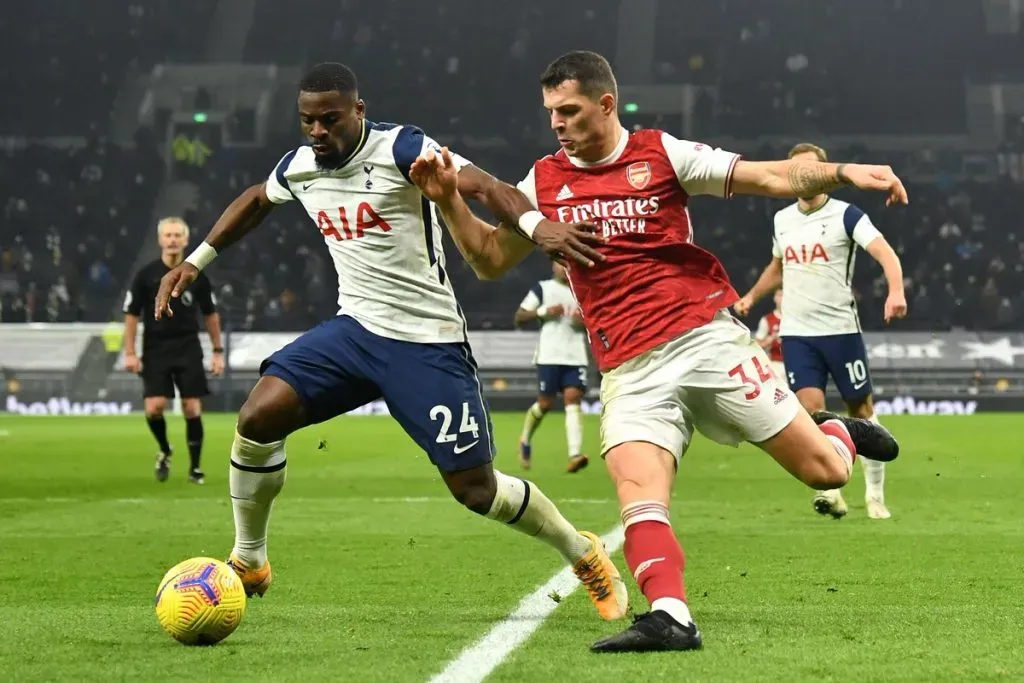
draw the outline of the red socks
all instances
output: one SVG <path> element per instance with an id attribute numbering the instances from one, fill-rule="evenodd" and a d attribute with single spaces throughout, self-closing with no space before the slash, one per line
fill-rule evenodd
<path id="1" fill-rule="evenodd" d="M 819 425 L 819 429 L 827 436 L 846 465 L 848 472 L 852 470 L 853 463 L 856 458 L 856 448 L 845 425 L 841 421 L 833 419 L 825 422 Z"/>
<path id="2" fill-rule="evenodd" d="M 622 512 L 622 519 L 625 529 L 624 557 L 641 591 L 651 603 L 660 598 L 673 598 L 686 602 L 683 575 L 685 560 L 683 551 L 670 526 L 667 507 L 658 501 L 642 501 L 625 506 Z"/>

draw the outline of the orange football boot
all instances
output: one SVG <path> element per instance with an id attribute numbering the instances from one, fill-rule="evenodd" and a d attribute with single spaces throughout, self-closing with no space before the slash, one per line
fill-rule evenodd
<path id="1" fill-rule="evenodd" d="M 569 473 L 574 473 L 579 471 L 586 467 L 589 463 L 588 457 L 583 454 L 570 457 L 566 470 Z"/>
<path id="2" fill-rule="evenodd" d="M 271 566 L 268 560 L 260 569 L 250 569 L 233 555 L 226 560 L 226 564 L 232 568 L 241 580 L 247 597 L 257 596 L 262 597 L 269 588 L 272 582 Z"/>
<path id="3" fill-rule="evenodd" d="M 625 617 L 628 607 L 628 592 L 619 572 L 606 550 L 603 541 L 595 534 L 585 531 L 579 532 L 592 542 L 592 550 L 573 566 L 573 571 L 586 589 L 601 618 L 605 620 L 615 620 Z"/>

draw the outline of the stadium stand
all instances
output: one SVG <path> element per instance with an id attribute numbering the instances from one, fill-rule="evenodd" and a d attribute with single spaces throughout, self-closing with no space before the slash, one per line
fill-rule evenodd
<path id="1" fill-rule="evenodd" d="M 97 59 L 25 63 L 33 77 L 0 75 L 11 104 L 0 115 L 0 131 L 80 137 L 77 143 L 6 145 L 0 172 L 0 321 L 106 321 L 113 318 L 139 246 L 152 240 L 152 208 L 165 176 L 163 131 L 139 130 L 133 145 L 112 145 L 105 129 L 118 87 L 127 71 L 144 71 L 158 62 L 198 60 L 189 32 L 211 20 L 210 2 L 113 3 L 100 12 L 36 4 L 0 24 L 0 54 L 61 53 L 52 46 L 73 24 L 81 38 L 78 50 L 98 55 Z M 806 5 L 790 0 L 767 4 L 746 0 L 709 2 L 659 2 L 652 75 L 658 82 L 715 86 L 718 101 L 698 101 L 698 137 L 712 143 L 721 133 L 743 138 L 774 131 L 826 140 L 828 134 L 855 132 L 960 132 L 964 126 L 964 78 L 988 76 L 1008 63 L 995 48 L 965 50 L 985 33 L 984 18 L 976 3 L 954 3 L 946 13 L 929 12 L 925 0 L 868 0 L 878 11 L 831 0 Z M 535 20 L 541 4 L 497 4 L 488 19 L 507 29 L 493 41 L 459 41 L 476 26 L 478 10 L 472 0 L 445 0 L 427 5 L 381 0 L 371 10 L 353 0 L 331 3 L 328 18 L 314 22 L 280 2 L 257 0 L 243 55 L 251 63 L 307 64 L 320 59 L 344 59 L 360 74 L 371 119 L 414 122 L 509 182 L 521 178 L 535 158 L 550 151 L 535 80 L 556 45 L 593 48 L 615 56 L 618 1 L 569 2 L 584 20 L 567 25 Z M 1013 227 L 1024 203 L 1010 172 L 994 183 L 943 172 L 963 163 L 960 153 L 938 150 L 916 156 L 886 155 L 901 172 L 911 167 L 911 206 L 887 212 L 870 198 L 857 197 L 904 258 L 910 313 L 902 329 L 1009 329 L 1024 308 L 1024 247 Z M 334 311 L 334 275 L 320 239 L 299 208 L 290 205 L 210 269 L 228 319 L 237 330 L 299 330 Z M 719 254 L 740 290 L 750 284 L 769 257 L 771 216 L 781 203 L 745 198 L 724 202 L 701 199 L 692 202 L 697 241 Z M 292 133 L 271 135 L 264 147 L 218 155 L 196 176 L 197 201 L 186 213 L 197 242 L 239 189 L 264 177 L 296 139 Z M 448 241 L 448 269 L 474 329 L 507 329 L 522 292 L 550 271 L 546 259 L 535 255 L 499 284 L 478 282 Z M 862 256 L 856 280 L 864 326 L 878 330 L 885 291 L 879 268 Z M 909 26 L 925 45 L 946 45 L 929 60 L 907 60 Z M 879 78 L 886 64 L 913 61 L 928 73 L 902 72 L 897 79 Z M 1009 131 L 1009 156 L 1018 160 L 1024 129 Z M 866 159 L 863 148 L 836 148 L 833 158 Z M 780 157 L 786 148 L 761 146 L 751 158 Z M 1003 35 L 990 42 L 1016 54 L 1022 49 Z M 843 81 L 840 100 L 826 94 L 828 80 Z M 425 37 L 419 29 L 427 20 L 441 31 Z M 812 28 L 824 22 L 835 28 L 826 38 Z M 76 101 L 76 114 L 69 117 L 59 103 Z M 40 90 L 59 99 L 38 107 Z M 859 49 L 866 34 L 872 35 L 872 51 Z M 840 55 L 865 54 L 854 66 Z M 797 4 L 807 9 L 793 22 Z M 923 86 L 930 98 L 916 97 Z"/>
<path id="2" fill-rule="evenodd" d="M 6 65 L 18 65 L 0 72 L 0 87 L 4 93 L 5 106 L 0 111 L 0 133 L 24 135 L 100 135 L 108 128 L 111 106 L 127 72 L 147 69 L 161 62 L 194 60 L 196 31 L 207 25 L 216 3 L 164 0 L 114 0 L 103 4 L 42 2 L 19 5 L 17 12 L 7 12 L 0 22 L 0 57 Z M 75 36 L 73 50 L 68 49 L 68 36 Z M 25 58 L 29 55 L 37 55 L 43 58 Z"/>
<path id="3" fill-rule="evenodd" d="M 967 124 L 962 85 L 971 72 L 985 71 L 986 56 L 971 57 L 976 37 L 984 31 L 981 3 L 951 3 L 945 12 L 937 12 L 927 0 L 871 0 L 855 3 L 791 0 L 767 3 L 756 0 L 728 0 L 721 2 L 659 2 L 654 76 L 664 83 L 688 82 L 719 85 L 717 126 L 743 138 L 769 133 L 830 134 L 859 133 L 963 133 Z M 988 63 L 1006 63 L 1005 55 Z M 930 55 L 926 61 L 918 58 L 923 53 Z M 927 90 L 927 99 L 918 95 Z"/>

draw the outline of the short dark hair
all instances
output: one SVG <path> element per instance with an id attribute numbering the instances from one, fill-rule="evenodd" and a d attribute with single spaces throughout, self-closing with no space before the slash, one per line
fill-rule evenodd
<path id="1" fill-rule="evenodd" d="M 610 93 L 617 98 L 618 96 L 616 80 L 610 62 L 599 54 L 591 51 L 573 51 L 560 56 L 547 66 L 540 79 L 541 86 L 546 89 L 555 88 L 564 82 L 573 80 L 577 81 L 581 92 L 588 97 L 595 99 L 606 93 Z"/>
<path id="2" fill-rule="evenodd" d="M 339 63 L 326 62 L 317 64 L 311 68 L 301 80 L 299 84 L 299 90 L 307 92 L 327 92 L 336 91 L 344 94 L 357 92 L 357 81 L 354 72 L 348 67 Z"/>
<path id="3" fill-rule="evenodd" d="M 792 159 L 795 155 L 809 152 L 813 152 L 817 157 L 820 162 L 828 162 L 827 152 L 821 147 L 812 143 L 804 142 L 796 145 L 791 149 L 788 155 L 788 158 Z"/>

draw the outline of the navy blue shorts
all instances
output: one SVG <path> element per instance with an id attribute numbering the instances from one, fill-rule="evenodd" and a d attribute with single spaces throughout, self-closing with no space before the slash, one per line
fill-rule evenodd
<path id="1" fill-rule="evenodd" d="M 585 391 L 587 366 L 549 365 L 537 365 L 538 373 L 539 394 L 546 397 L 552 397 L 561 392 L 566 388 L 575 387 Z"/>
<path id="2" fill-rule="evenodd" d="M 859 400 L 873 393 L 867 359 L 867 353 L 861 334 L 851 333 L 838 335 L 818 336 L 787 336 L 782 338 L 782 350 L 790 388 L 795 392 L 802 388 L 813 387 L 825 390 L 830 374 L 845 402 Z"/>
<path id="3" fill-rule="evenodd" d="M 415 343 L 382 337 L 369 331 L 350 316 L 341 315 L 318 325 L 272 355 L 261 364 L 261 374 L 280 378 L 289 384 L 300 396 L 312 424 L 322 422 L 381 398 L 406 432 L 428 455 L 432 463 L 445 472 L 465 470 L 491 462 L 495 455 L 492 426 L 473 357 L 467 343 Z"/>

